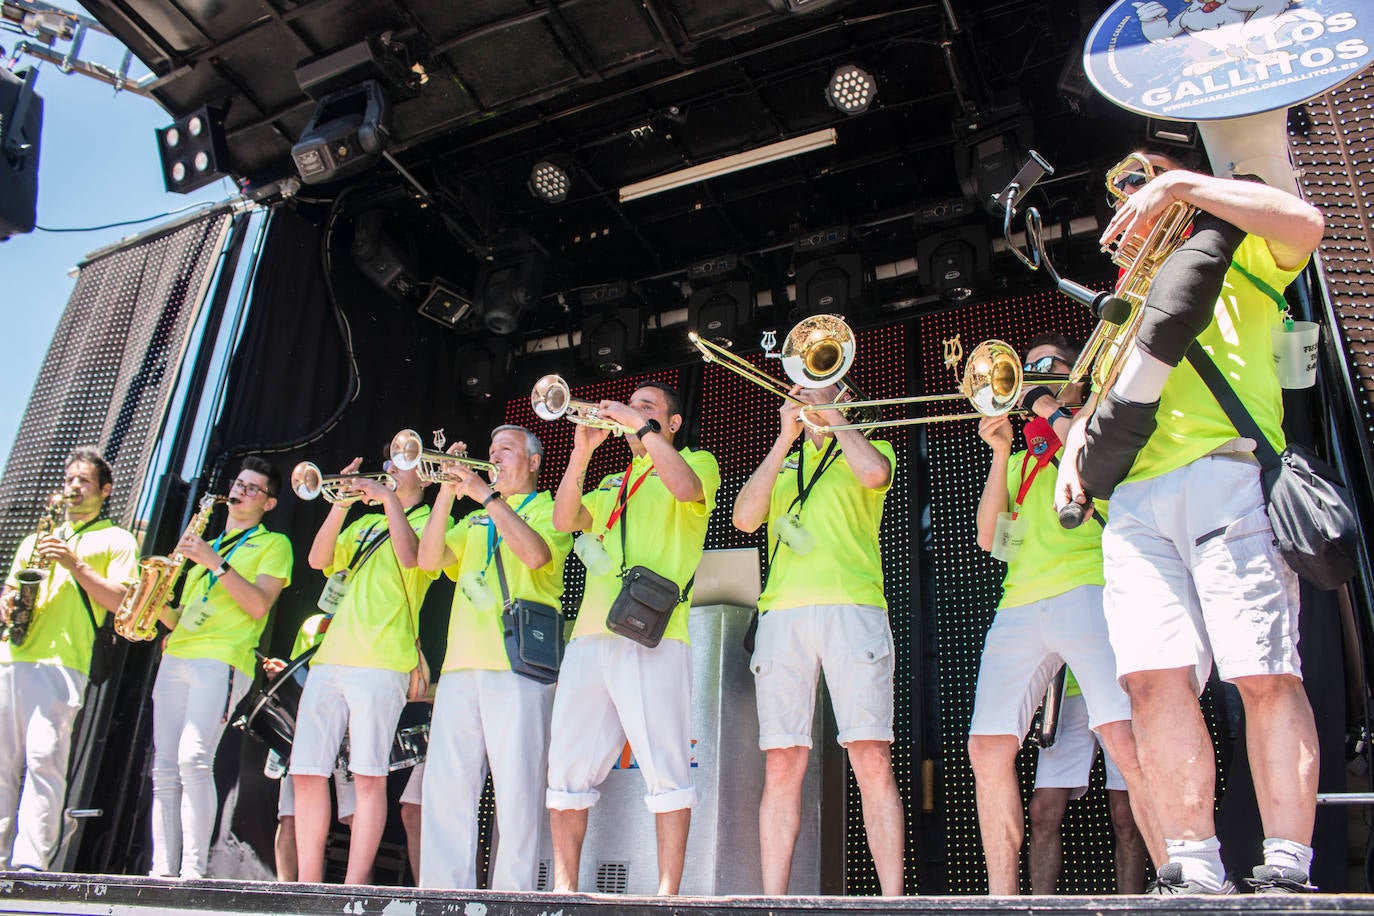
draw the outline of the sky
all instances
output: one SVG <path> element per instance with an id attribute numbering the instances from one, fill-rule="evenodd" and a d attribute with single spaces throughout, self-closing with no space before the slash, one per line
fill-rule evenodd
<path id="1" fill-rule="evenodd" d="M 195 203 L 225 199 L 235 192 L 227 179 L 182 196 L 164 191 L 154 131 L 174 120 L 154 100 L 125 92 L 115 93 L 111 87 L 78 73 L 64 74 L 56 65 L 41 63 L 35 89 L 44 101 L 39 174 L 38 225 L 51 228 L 92 227 L 163 214 Z M 0 350 L 0 418 L 0 457 L 7 461 L 41 364 L 75 282 L 67 272 L 90 252 L 165 221 L 166 217 L 131 226 L 79 232 L 37 231 L 0 242 L 0 313 L 3 317 Z M 108 36 L 88 34 L 80 58 L 118 70 L 124 47 Z M 23 36 L 0 30 L 0 44 L 8 55 Z M 135 58 L 129 75 L 136 79 L 149 71 Z M 21 56 L 17 69 L 38 64 L 36 57 Z M 76 12 L 85 12 L 69 0 L 57 0 L 56 4 Z M 64 53 L 68 45 L 60 42 L 55 47 Z"/>

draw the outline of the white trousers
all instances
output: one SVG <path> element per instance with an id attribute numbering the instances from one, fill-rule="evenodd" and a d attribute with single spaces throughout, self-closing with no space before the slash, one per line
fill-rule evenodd
<path id="1" fill-rule="evenodd" d="M 428 888 L 473 889 L 477 887 L 478 803 L 489 767 L 495 795 L 497 842 L 491 878 L 491 890 L 533 892 L 537 878 L 540 828 L 542 824 L 549 727 L 554 694 L 553 685 L 543 685 L 508 671 L 465 670 L 444 672 L 438 682 L 423 787 L 420 886 Z"/>
<path id="2" fill-rule="evenodd" d="M 152 771 L 152 877 L 200 878 L 207 876 L 209 852 L 218 803 L 212 765 L 229 713 L 250 687 L 248 677 L 220 660 L 162 657 L 153 692 L 154 757 Z"/>
<path id="3" fill-rule="evenodd" d="M 0 664 L 0 870 L 23 869 L 47 870 L 58 845 L 64 816 L 68 761 L 74 722 L 84 699 L 87 676 L 64 666 L 20 662 Z"/>

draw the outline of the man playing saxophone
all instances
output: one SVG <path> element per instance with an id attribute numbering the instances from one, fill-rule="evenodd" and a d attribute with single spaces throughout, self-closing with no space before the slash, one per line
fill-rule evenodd
<path id="1" fill-rule="evenodd" d="M 1214 662 L 1222 679 L 1235 684 L 1244 705 L 1249 754 L 1264 833 L 1263 860 L 1249 880 L 1258 893 L 1309 892 L 1318 763 L 1317 735 L 1297 653 L 1299 598 L 1296 576 L 1278 553 L 1266 512 L 1253 442 L 1241 436 L 1191 364 L 1179 361 L 1194 338 L 1211 356 L 1276 450 L 1284 447 L 1281 391 L 1274 367 L 1271 331 L 1280 321 L 1281 293 L 1301 270 L 1323 237 L 1324 221 L 1318 209 L 1290 194 L 1265 185 L 1197 174 L 1162 156 L 1147 153 L 1132 172 L 1121 172 L 1125 194 L 1101 241 L 1105 244 L 1143 232 L 1175 200 L 1199 209 L 1190 244 L 1216 236 L 1224 280 L 1206 292 L 1189 278 L 1208 275 L 1201 268 L 1166 278 L 1178 253 L 1167 259 L 1151 286 L 1139 341 L 1087 427 L 1075 422 L 1060 466 L 1058 502 L 1110 495 L 1110 521 L 1102 540 L 1105 575 L 1104 606 L 1119 677 L 1130 697 L 1138 754 L 1170 858 L 1159 870 L 1160 893 L 1229 894 L 1214 824 L 1214 756 L 1197 698 Z"/>
<path id="2" fill-rule="evenodd" d="M 68 759 L 74 721 L 83 703 L 96 630 L 123 599 L 127 585 L 136 577 L 138 548 L 133 536 L 100 515 L 112 488 L 112 469 L 96 448 L 84 447 L 73 450 L 65 465 L 64 491 L 67 497 L 67 520 L 41 540 L 32 535 L 20 546 L 0 603 L 7 607 L 16 588 L 15 574 L 37 556 L 49 561 L 49 573 L 38 589 L 33 619 L 22 645 L 0 641 L 0 870 L 21 869 L 47 870 L 59 845 L 65 801 Z"/>
<path id="3" fill-rule="evenodd" d="M 254 654 L 271 609 L 282 589 L 289 583 L 293 557 L 288 537 L 265 529 L 262 516 L 276 506 L 281 477 L 276 468 L 260 457 L 248 456 L 231 486 L 224 529 L 211 541 L 204 540 L 192 527 L 182 537 L 177 551 L 191 563 L 182 590 L 182 608 L 163 608 L 160 618 L 170 629 L 153 691 L 152 842 L 152 877 L 205 878 L 218 800 L 213 775 L 214 757 L 230 711 L 248 690 L 255 668 Z"/>

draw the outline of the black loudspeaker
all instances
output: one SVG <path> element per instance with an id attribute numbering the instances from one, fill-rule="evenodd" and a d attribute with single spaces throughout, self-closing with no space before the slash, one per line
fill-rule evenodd
<path id="1" fill-rule="evenodd" d="M 581 343 L 581 357 L 584 363 L 594 368 L 601 376 L 618 376 L 624 369 L 632 354 L 643 347 L 643 325 L 639 309 L 632 307 L 606 309 L 588 314 L 583 321 Z"/>
<path id="2" fill-rule="evenodd" d="M 517 255 L 485 264 L 479 272 L 476 283 L 478 306 L 487 329 L 495 334 L 510 335 L 518 331 L 521 317 L 540 299 L 545 268 L 545 257 L 539 250 L 528 250 Z"/>
<path id="3" fill-rule="evenodd" d="M 689 327 L 703 337 L 730 345 L 736 341 L 738 334 L 753 320 L 754 304 L 752 291 L 748 282 L 743 280 L 734 280 L 709 285 L 694 291 L 689 301 Z"/>
<path id="4" fill-rule="evenodd" d="M 821 314 L 846 314 L 853 308 L 862 305 L 864 293 L 864 271 L 862 257 L 856 252 L 843 252 L 807 261 L 798 266 L 796 277 L 796 304 L 802 316 Z"/>
<path id="5" fill-rule="evenodd" d="M 31 232 L 35 228 L 43 100 L 27 83 L 33 71 L 26 71 L 23 77 L 0 66 L 0 242 L 12 235 Z"/>

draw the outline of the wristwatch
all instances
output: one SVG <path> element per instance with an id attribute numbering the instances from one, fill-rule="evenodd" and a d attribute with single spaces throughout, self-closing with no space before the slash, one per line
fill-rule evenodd
<path id="1" fill-rule="evenodd" d="M 1066 408 L 1060 405 L 1047 419 L 1052 426 L 1059 418 L 1067 419 L 1072 421 L 1074 415 Z"/>
<path id="2" fill-rule="evenodd" d="M 222 579 L 227 575 L 230 569 L 230 568 L 226 560 L 221 559 L 221 563 L 213 571 L 214 577 Z"/>
<path id="3" fill-rule="evenodd" d="M 637 430 L 634 434 L 636 438 L 643 439 L 643 437 L 652 432 L 661 432 L 660 424 L 655 419 L 649 418 L 642 427 Z"/>

